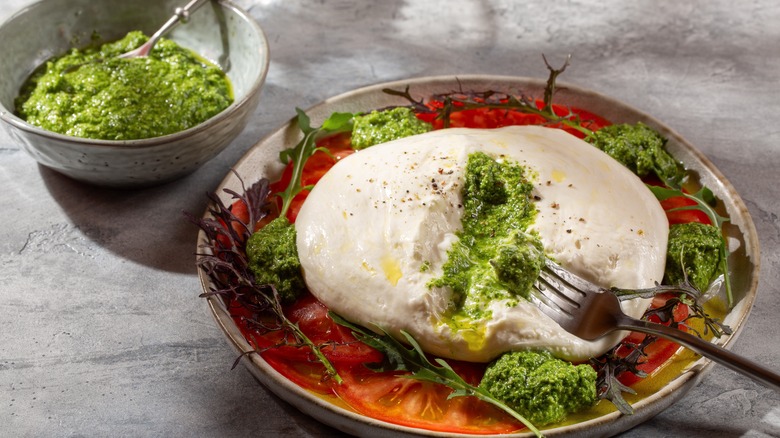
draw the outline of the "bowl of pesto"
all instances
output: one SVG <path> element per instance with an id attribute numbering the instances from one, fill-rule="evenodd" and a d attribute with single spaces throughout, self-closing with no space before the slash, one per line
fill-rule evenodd
<path id="1" fill-rule="evenodd" d="M 261 28 L 245 11 L 228 1 L 213 1 L 192 12 L 188 21 L 181 24 L 156 44 L 149 56 L 120 60 L 119 55 L 140 46 L 181 5 L 179 0 L 104 1 L 74 0 L 42 0 L 16 13 L 0 27 L 0 57 L 6 61 L 0 67 L 0 120 L 12 139 L 42 165 L 80 181 L 107 187 L 132 188 L 164 183 L 192 173 L 227 147 L 244 128 L 257 105 L 269 64 L 268 43 Z"/>

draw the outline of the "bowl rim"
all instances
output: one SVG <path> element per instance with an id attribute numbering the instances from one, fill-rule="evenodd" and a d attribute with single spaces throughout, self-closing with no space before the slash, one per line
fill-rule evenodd
<path id="1" fill-rule="evenodd" d="M 252 99 L 261 89 L 266 79 L 270 63 L 270 50 L 268 40 L 264 31 L 257 22 L 247 11 L 230 0 L 219 0 L 217 3 L 224 8 L 232 10 L 242 19 L 251 26 L 260 39 L 260 46 L 257 51 L 261 57 L 260 72 L 242 98 L 234 101 L 225 109 L 206 120 L 192 127 L 166 135 L 140 139 L 118 140 L 93 139 L 66 135 L 43 129 L 27 122 L 15 115 L 13 110 L 10 110 L 0 102 L 0 119 L 11 126 L 28 133 L 60 142 L 81 146 L 100 148 L 107 148 L 140 149 L 154 147 L 170 143 L 196 135 L 227 118 L 249 103 Z M 1 24 L 0 28 L 38 5 L 48 0 L 39 0 L 19 10 Z"/>

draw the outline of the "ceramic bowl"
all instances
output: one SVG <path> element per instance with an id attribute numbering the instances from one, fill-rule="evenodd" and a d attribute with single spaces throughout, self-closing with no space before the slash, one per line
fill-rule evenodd
<path id="1" fill-rule="evenodd" d="M 108 187 L 136 187 L 157 184 L 181 177 L 192 172 L 223 150 L 245 127 L 249 116 L 257 106 L 269 63 L 268 43 L 261 28 L 246 12 L 228 1 L 211 1 L 192 13 L 188 22 L 175 28 L 167 37 L 218 65 L 225 71 L 233 86 L 234 103 L 217 115 L 198 125 L 178 133 L 147 139 L 123 141 L 92 140 L 62 135 L 41 129 L 25 122 L 14 114 L 14 101 L 22 85 L 37 66 L 75 46 L 87 46 L 96 35 L 104 42 L 117 40 L 133 29 L 150 35 L 173 15 L 175 8 L 183 5 L 182 0 L 101 0 L 42 0 L 16 13 L 0 27 L 0 102 L 0 118 L 10 137 L 41 164 L 80 181 Z"/>

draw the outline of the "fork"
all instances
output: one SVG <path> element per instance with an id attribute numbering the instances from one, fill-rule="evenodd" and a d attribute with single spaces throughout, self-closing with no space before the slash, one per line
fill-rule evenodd
<path id="1" fill-rule="evenodd" d="M 599 287 L 567 270 L 551 260 L 547 260 L 534 287 L 537 293 L 531 294 L 531 298 L 540 310 L 560 325 L 563 329 L 576 336 L 585 340 L 595 340 L 611 332 L 622 330 L 636 331 L 669 339 L 735 371 L 742 373 L 775 390 L 780 390 L 780 375 L 748 359 L 686 332 L 663 325 L 633 318 L 623 313 L 617 296 L 610 290 Z"/>

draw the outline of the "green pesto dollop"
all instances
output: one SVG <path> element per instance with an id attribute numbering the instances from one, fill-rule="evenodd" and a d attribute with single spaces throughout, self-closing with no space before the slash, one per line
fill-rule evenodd
<path id="1" fill-rule="evenodd" d="M 706 290 L 718 271 L 718 266 L 720 262 L 720 249 L 722 242 L 721 231 L 716 227 L 711 225 L 694 222 L 690 223 L 678 224 L 670 226 L 666 263 L 664 284 L 680 284 L 686 278 L 696 287 L 700 290 Z"/>
<path id="2" fill-rule="evenodd" d="M 397 139 L 427 132 L 432 129 L 432 125 L 418 119 L 410 108 L 403 107 L 397 107 L 392 109 L 372 112 L 368 114 L 355 116 L 353 120 L 353 126 L 351 142 L 353 148 L 358 150 Z"/>
<path id="3" fill-rule="evenodd" d="M 270 222 L 262 228 L 252 234 L 247 243 L 246 250 L 250 268 L 254 274 L 256 284 L 273 284 L 284 302 L 293 302 L 305 289 L 305 284 L 302 274 L 302 270 L 297 251 L 295 227 L 284 217 L 279 217 Z"/>
<path id="4" fill-rule="evenodd" d="M 686 174 L 681 164 L 666 151 L 665 146 L 667 140 L 654 130 L 639 121 L 637 124 L 618 124 L 605 127 L 589 135 L 586 140 L 618 161 L 642 178 L 652 174 L 673 185 L 679 184 Z"/>
<path id="5" fill-rule="evenodd" d="M 134 30 L 120 40 L 97 47 L 70 50 L 66 55 L 48 61 L 27 80 L 15 102 L 18 115 L 29 123 L 50 131 L 76 137 L 109 140 L 125 140 L 149 138 L 178 132 L 197 125 L 227 108 L 233 101 L 230 83 L 223 72 L 191 51 L 179 46 L 171 40 L 161 39 L 147 57 L 121 59 L 116 56 L 140 46 L 149 39 L 140 32 Z"/>
<path id="6" fill-rule="evenodd" d="M 509 306 L 517 302 L 518 298 L 527 298 L 544 262 L 544 254 L 541 242 L 537 235 L 526 232 L 537 212 L 531 200 L 532 184 L 526 179 L 525 168 L 510 161 L 497 161 L 484 153 L 478 152 L 469 155 L 462 194 L 463 198 L 462 230 L 457 234 L 459 238 L 453 245 L 443 266 L 443 275 L 431 281 L 428 287 L 449 287 L 453 292 L 453 303 L 452 316 L 454 320 L 479 320 L 489 316 L 485 310 L 490 302 L 498 300 L 508 300 Z"/>
<path id="7" fill-rule="evenodd" d="M 537 426 L 541 426 L 562 421 L 568 414 L 593 405 L 596 400 L 596 384 L 597 372 L 588 364 L 576 365 L 553 357 L 551 353 L 544 351 L 521 351 L 506 353 L 489 365 L 479 385 Z"/>

